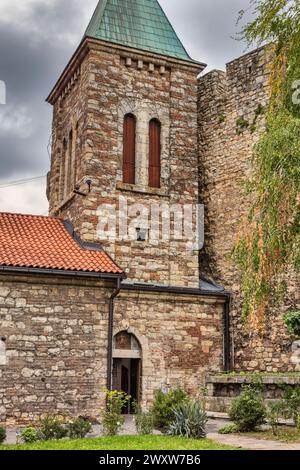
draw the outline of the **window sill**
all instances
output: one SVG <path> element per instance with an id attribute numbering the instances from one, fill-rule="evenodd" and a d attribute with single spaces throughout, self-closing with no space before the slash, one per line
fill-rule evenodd
<path id="1" fill-rule="evenodd" d="M 150 195 L 154 195 L 158 196 L 169 197 L 169 193 L 168 190 L 160 188 L 153 188 L 137 185 L 125 183 L 118 181 L 116 184 L 116 189 L 122 191 L 132 192 L 141 194 Z"/>

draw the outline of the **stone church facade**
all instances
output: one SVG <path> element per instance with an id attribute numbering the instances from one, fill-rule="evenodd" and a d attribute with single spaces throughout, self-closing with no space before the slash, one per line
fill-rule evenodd
<path id="1" fill-rule="evenodd" d="M 155 390 L 180 384 L 195 396 L 209 376 L 232 370 L 293 371 L 298 367 L 292 356 L 290 340 L 282 319 L 283 310 L 300 305 L 296 278 L 291 279 L 291 293 L 281 314 L 273 318 L 265 338 L 250 335 L 241 323 L 239 274 L 229 258 L 237 223 L 248 204 L 242 198 L 239 184 L 248 172 L 252 146 L 264 124 L 262 114 L 256 111 L 267 104 L 267 50 L 261 49 L 228 64 L 227 72 L 215 71 L 199 76 L 206 66 L 189 57 L 156 0 L 100 1 L 83 39 L 48 98 L 53 108 L 52 159 L 48 180 L 49 218 L 0 213 L 0 422 L 13 425 L 32 422 L 43 414 L 85 415 L 96 419 L 103 400 L 103 387 L 127 391 L 147 409 L 151 404 Z M 198 214 L 202 204 L 205 209 L 205 239 L 203 244 Z M 237 118 L 247 119 L 252 125 L 238 133 Z M 176 233 L 176 221 L 184 228 Z"/>

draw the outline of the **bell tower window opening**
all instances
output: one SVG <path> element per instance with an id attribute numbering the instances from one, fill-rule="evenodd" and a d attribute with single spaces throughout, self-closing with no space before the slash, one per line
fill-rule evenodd
<path id="1" fill-rule="evenodd" d="M 125 115 L 124 119 L 123 132 L 123 182 L 129 184 L 135 184 L 136 158 L 136 118 L 132 113 Z"/>
<path id="2" fill-rule="evenodd" d="M 77 148 L 78 128 L 78 123 L 77 121 L 72 137 L 72 161 L 71 165 L 72 173 L 72 179 L 70 191 L 74 189 L 77 182 L 77 165 L 76 152 Z"/>
<path id="3" fill-rule="evenodd" d="M 157 119 L 152 119 L 149 124 L 149 187 L 154 188 L 161 188 L 161 122 Z"/>

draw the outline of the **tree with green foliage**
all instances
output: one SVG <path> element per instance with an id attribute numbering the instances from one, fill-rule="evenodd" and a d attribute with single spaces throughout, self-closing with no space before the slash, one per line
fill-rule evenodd
<path id="1" fill-rule="evenodd" d="M 270 100 L 266 115 L 266 129 L 254 147 L 252 163 L 252 174 L 246 185 L 247 193 L 251 195 L 252 203 L 246 218 L 241 225 L 234 252 L 234 256 L 242 272 L 242 283 L 244 298 L 243 314 L 245 318 L 250 318 L 257 329 L 263 329 L 268 309 L 281 299 L 286 290 L 285 275 L 291 269 L 299 270 L 300 266 L 300 4 L 299 0 L 290 1 L 284 0 L 251 0 L 251 7 L 255 17 L 242 28 L 241 36 L 249 45 L 270 43 L 270 55 L 272 59 L 270 70 Z M 241 11 L 239 21 L 243 20 L 245 12 Z"/>

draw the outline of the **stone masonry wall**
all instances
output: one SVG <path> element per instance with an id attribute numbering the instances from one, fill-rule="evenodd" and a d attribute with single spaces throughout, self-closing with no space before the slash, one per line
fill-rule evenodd
<path id="1" fill-rule="evenodd" d="M 52 134 L 52 151 L 51 168 L 48 183 L 47 193 L 49 201 L 50 212 L 56 212 L 57 207 L 63 207 L 75 199 L 73 191 L 74 187 L 73 181 L 83 184 L 85 180 L 85 174 L 82 156 L 86 143 L 85 133 L 87 126 L 87 115 L 86 111 L 87 101 L 87 92 L 89 71 L 86 62 L 82 62 L 76 69 L 76 80 L 74 80 L 74 74 L 70 79 L 63 94 L 55 103 L 53 111 Z M 62 165 L 65 158 L 63 144 L 64 140 L 68 143 L 71 130 L 76 135 L 75 148 L 75 167 L 66 171 L 77 173 L 73 177 L 72 184 L 68 193 L 64 196 L 65 183 L 64 179 L 65 175 L 61 176 Z"/>
<path id="2" fill-rule="evenodd" d="M 249 201 L 243 194 L 242 184 L 251 170 L 251 161 L 252 147 L 259 138 L 260 132 L 264 130 L 265 120 L 261 111 L 268 102 L 268 64 L 270 60 L 268 49 L 261 48 L 232 62 L 227 65 L 226 72 L 215 70 L 202 77 L 199 82 L 200 181 L 202 192 L 201 196 L 206 208 L 206 244 L 201 256 L 201 266 L 203 273 L 219 282 L 234 294 L 231 316 L 234 366 L 236 370 L 253 370 L 273 372 L 294 370 L 297 366 L 293 359 L 291 340 L 284 325 L 282 315 L 287 309 L 299 307 L 300 303 L 299 292 L 299 279 L 292 275 L 289 276 L 289 294 L 280 311 L 269 317 L 264 338 L 258 337 L 254 332 L 250 332 L 241 320 L 240 274 L 231 260 L 230 256 L 235 240 L 239 222 L 249 206 Z"/>
<path id="3" fill-rule="evenodd" d="M 32 422 L 41 414 L 62 414 L 94 416 L 101 403 L 100 388 L 106 385 L 107 330 L 108 298 L 114 287 L 105 286 L 104 282 L 93 283 L 72 281 L 48 277 L 39 279 L 27 277 L 14 277 L 1 275 L 0 280 L 0 337 L 5 339 L 6 353 L 6 365 L 0 365 L 0 423 L 11 425 Z"/>
<path id="4" fill-rule="evenodd" d="M 0 424 L 11 425 L 21 425 L 35 422 L 40 415 L 53 414 L 74 416 L 83 415 L 98 419 L 99 407 L 104 403 L 102 389 L 106 387 L 107 371 L 107 338 L 108 300 L 114 285 L 100 281 L 59 278 L 51 276 L 40 277 L 0 275 L 0 340 L 2 344 L 0 351 Z M 155 391 L 158 387 L 173 385 L 179 381 L 192 393 L 197 393 L 206 372 L 215 373 L 222 370 L 222 350 L 223 300 L 217 298 L 123 291 L 116 301 L 115 324 L 115 333 L 130 328 L 142 345 L 143 364 L 142 371 L 142 403 L 144 407 L 149 407 Z"/>
<path id="5" fill-rule="evenodd" d="M 90 177 L 93 181 L 92 191 L 86 198 L 75 194 L 59 208 L 54 202 L 58 189 L 57 176 L 53 176 L 57 167 L 59 141 L 53 148 L 50 193 L 50 213 L 71 219 L 79 236 L 88 241 L 100 241 L 108 251 L 126 271 L 130 278 L 135 280 L 191 287 L 198 287 L 199 276 L 197 248 L 187 249 L 188 237 L 159 238 L 153 242 L 139 243 L 127 238 L 116 240 L 102 236 L 98 239 L 99 205 L 108 204 L 118 209 L 120 197 L 126 198 L 129 209 L 135 204 L 140 204 L 150 211 L 153 204 L 172 206 L 178 204 L 196 205 L 198 201 L 198 177 L 196 169 L 198 164 L 197 105 L 197 77 L 198 67 L 146 54 L 121 51 L 115 48 L 93 43 L 82 63 L 80 83 L 73 88 L 68 96 L 54 106 L 53 132 L 61 141 L 75 114 L 80 124 L 78 136 L 81 146 L 78 152 L 82 187 L 85 191 L 84 180 Z M 137 185 L 122 184 L 122 164 L 123 124 L 124 114 L 133 112 L 137 118 Z M 162 123 L 162 176 L 160 189 L 149 188 L 147 184 L 149 120 L 157 117 Z M 130 224 L 138 214 L 126 217 Z M 136 228 L 145 228 L 142 223 L 136 221 Z M 162 227 L 162 216 L 157 225 Z"/>
<path id="6" fill-rule="evenodd" d="M 130 292 L 125 291 L 117 298 L 115 310 L 115 333 L 129 328 L 131 333 L 136 336 L 142 347 L 142 404 L 147 410 L 152 402 L 155 390 L 180 384 L 192 395 L 198 395 L 202 386 L 205 382 L 205 376 L 210 371 L 223 371 L 223 321 L 224 299 L 220 298 L 160 293 Z"/>

